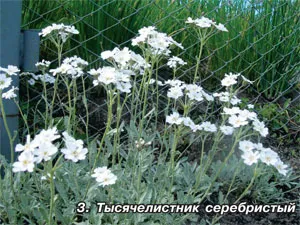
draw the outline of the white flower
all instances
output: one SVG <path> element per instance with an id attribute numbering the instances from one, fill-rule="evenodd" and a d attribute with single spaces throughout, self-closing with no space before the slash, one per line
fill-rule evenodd
<path id="1" fill-rule="evenodd" d="M 251 81 L 242 75 L 241 74 L 242 79 L 246 82 L 252 84 L 253 84 L 253 81 Z"/>
<path id="2" fill-rule="evenodd" d="M 88 62 L 87 62 L 79 57 L 75 56 L 68 58 L 64 59 L 64 60 L 60 67 L 59 67 L 55 69 L 51 69 L 50 72 L 53 73 L 54 76 L 59 73 L 60 74 L 65 74 L 69 75 L 74 79 L 79 77 L 83 75 L 83 68 L 88 65 Z"/>
<path id="3" fill-rule="evenodd" d="M 131 59 L 131 55 L 130 51 L 126 46 L 124 49 L 120 50 L 117 48 L 116 47 L 113 51 L 114 53 L 114 57 L 113 57 L 116 62 L 123 66 L 125 66 Z"/>
<path id="4" fill-rule="evenodd" d="M 164 84 L 160 81 L 158 80 L 156 83 L 156 79 L 150 79 L 149 85 L 150 84 L 158 83 L 156 84 L 159 86 L 163 86 Z"/>
<path id="5" fill-rule="evenodd" d="M 55 69 L 51 69 L 50 72 L 53 73 L 54 76 L 59 73 L 62 74 L 66 74 L 71 72 L 69 71 L 72 71 L 74 69 L 71 65 L 67 64 L 62 64 L 61 66 Z"/>
<path id="6" fill-rule="evenodd" d="M 239 114 L 241 110 L 240 109 L 239 107 L 234 107 L 230 108 L 224 107 L 223 110 L 225 115 L 235 115 Z"/>
<path id="7" fill-rule="evenodd" d="M 61 135 L 59 135 L 56 127 L 52 127 L 54 128 L 50 128 L 46 130 L 43 129 L 38 135 L 36 135 L 33 141 L 37 143 L 39 145 L 45 142 L 52 142 L 61 137 L 59 136 Z"/>
<path id="8" fill-rule="evenodd" d="M 183 96 L 183 92 L 181 87 L 179 86 L 174 86 L 172 87 L 168 90 L 167 96 L 170 98 L 177 99 L 178 99 L 178 98 Z"/>
<path id="9" fill-rule="evenodd" d="M 269 132 L 268 133 L 268 128 L 266 128 L 264 122 L 260 122 L 259 120 L 254 120 L 253 123 L 253 129 L 259 132 L 261 136 L 265 137 L 267 136 Z"/>
<path id="10" fill-rule="evenodd" d="M 35 83 L 35 80 L 32 78 L 28 80 L 28 82 L 32 87 Z"/>
<path id="11" fill-rule="evenodd" d="M 145 140 L 141 138 L 137 141 L 135 141 L 136 148 L 142 148 L 142 147 L 151 145 L 151 141 L 147 142 L 143 141 Z"/>
<path id="12" fill-rule="evenodd" d="M 188 17 L 186 23 L 194 23 L 194 20 L 190 17 Z"/>
<path id="13" fill-rule="evenodd" d="M 284 164 L 281 160 L 277 160 L 277 161 L 274 165 L 274 166 L 278 171 L 279 173 L 285 176 L 287 175 L 288 171 L 287 166 L 288 168 L 288 166 Z"/>
<path id="14" fill-rule="evenodd" d="M 73 34 L 79 34 L 79 31 L 77 29 L 76 30 L 74 26 L 66 26 L 65 24 L 65 31 L 70 33 Z"/>
<path id="15" fill-rule="evenodd" d="M 217 130 L 217 129 L 216 125 L 209 122 L 202 122 L 204 123 L 200 124 L 200 129 L 203 129 L 204 131 L 211 132 L 216 132 Z"/>
<path id="16" fill-rule="evenodd" d="M 99 186 L 103 186 L 115 184 L 116 180 L 117 180 L 117 176 L 116 176 L 106 167 L 99 167 L 95 169 L 93 174 L 91 176 L 95 178 L 96 178 L 96 180 L 99 184 Z"/>
<path id="17" fill-rule="evenodd" d="M 112 51 L 108 50 L 107 51 L 101 52 L 101 58 L 105 60 L 113 57 L 114 55 L 114 53 Z"/>
<path id="18" fill-rule="evenodd" d="M 250 109 L 253 109 L 254 107 L 254 105 L 253 104 L 249 104 L 246 106 Z"/>
<path id="19" fill-rule="evenodd" d="M 15 150 L 16 152 L 27 151 L 34 152 L 34 150 L 38 147 L 38 143 L 34 141 L 31 141 L 30 135 L 27 135 L 26 142 L 26 144 L 25 145 L 19 144 L 16 145 Z"/>
<path id="20" fill-rule="evenodd" d="M 175 45 L 183 49 L 182 45 L 173 40 L 173 38 L 168 36 L 164 33 L 161 33 L 155 30 L 155 27 L 151 26 L 149 27 L 144 27 L 139 30 L 139 34 L 136 38 L 132 39 L 132 45 L 134 46 L 142 44 L 146 44 L 148 48 L 153 55 L 164 55 L 168 56 L 170 53 L 170 46 Z"/>
<path id="21" fill-rule="evenodd" d="M 223 92 L 219 93 L 214 93 L 213 95 L 214 97 L 218 97 L 221 102 L 229 102 L 230 98 L 228 97 L 230 97 L 230 93 L 228 92 Z"/>
<path id="22" fill-rule="evenodd" d="M 214 24 L 214 25 L 217 29 L 221 31 L 228 32 L 227 28 L 222 24 L 220 22 L 218 25 Z"/>
<path id="23" fill-rule="evenodd" d="M 5 74 L 1 73 L 0 74 L 0 90 L 2 90 L 10 86 L 10 85 L 12 81 L 12 80 L 11 78 L 6 76 Z"/>
<path id="24" fill-rule="evenodd" d="M 183 121 L 184 120 L 180 117 L 179 113 L 175 112 L 172 113 L 172 114 L 166 117 L 166 123 L 180 125 Z"/>
<path id="25" fill-rule="evenodd" d="M 50 61 L 47 61 L 43 59 L 41 62 L 37 62 L 35 65 L 38 69 L 43 70 L 41 69 L 45 69 L 49 67 L 51 63 Z"/>
<path id="26" fill-rule="evenodd" d="M 175 68 L 179 65 L 183 65 L 188 64 L 181 59 L 181 58 L 174 56 L 170 58 L 167 64 L 170 68 Z"/>
<path id="27" fill-rule="evenodd" d="M 236 105 L 240 103 L 242 101 L 235 96 L 231 96 L 233 97 L 230 99 L 230 102 L 232 105 Z"/>
<path id="28" fill-rule="evenodd" d="M 111 67 L 103 67 L 101 70 L 101 72 L 98 78 L 98 81 L 106 85 L 115 83 L 116 81 L 116 72 L 115 68 Z"/>
<path id="29" fill-rule="evenodd" d="M 193 131 L 195 128 L 195 124 L 191 118 L 189 117 L 184 117 L 183 119 L 182 117 L 183 124 L 188 127 L 190 127 Z"/>
<path id="30" fill-rule="evenodd" d="M 208 94 L 202 90 L 203 91 L 201 91 L 204 98 L 208 101 L 214 101 L 214 97 L 212 95 Z"/>
<path id="31" fill-rule="evenodd" d="M 266 148 L 265 149 L 261 143 L 256 143 L 258 144 L 254 144 L 256 149 L 260 151 L 264 151 Z"/>
<path id="32" fill-rule="evenodd" d="M 239 112 L 239 114 L 242 118 L 243 117 L 244 117 L 250 120 L 256 120 L 257 118 L 257 114 L 254 112 L 252 112 L 246 109 L 242 110 Z"/>
<path id="33" fill-rule="evenodd" d="M 38 75 L 38 79 L 39 79 L 43 82 L 53 84 L 55 83 L 55 78 L 52 76 L 46 73 L 47 74 L 42 74 Z"/>
<path id="34" fill-rule="evenodd" d="M 220 126 L 220 129 L 224 135 L 232 135 L 233 131 L 234 133 L 234 128 L 230 126 L 228 126 L 222 125 L 224 126 Z"/>
<path id="35" fill-rule="evenodd" d="M 36 162 L 39 163 L 43 160 L 45 161 L 49 161 L 54 154 L 58 151 L 58 148 L 50 142 L 42 142 L 42 144 L 41 142 L 36 150 L 35 148 L 34 154 L 36 157 Z"/>
<path id="36" fill-rule="evenodd" d="M 72 137 L 66 132 L 63 132 L 64 139 L 65 143 L 65 148 L 61 149 L 61 151 L 64 155 L 65 158 L 74 161 L 72 162 L 76 162 L 80 160 L 84 160 L 88 151 L 86 147 L 85 149 L 83 146 L 83 141 L 81 140 L 76 140 Z"/>
<path id="37" fill-rule="evenodd" d="M 248 165 L 252 165 L 253 163 L 257 163 L 259 158 L 259 152 L 254 152 L 250 150 L 251 151 L 244 151 L 243 155 L 241 156 L 244 160 L 244 163 Z"/>
<path id="38" fill-rule="evenodd" d="M 221 82 L 222 86 L 226 86 L 227 87 L 232 86 L 232 85 L 237 83 L 236 79 L 233 77 L 228 76 L 224 78 L 221 80 Z"/>
<path id="39" fill-rule="evenodd" d="M 88 72 L 89 74 L 93 76 L 97 76 L 101 74 L 101 68 L 96 69 L 98 70 L 92 69 L 89 71 Z"/>
<path id="40" fill-rule="evenodd" d="M 237 79 L 240 75 L 241 74 L 237 74 L 229 73 L 230 74 L 225 74 L 225 76 L 221 81 L 222 86 L 223 86 L 227 87 L 232 86 L 232 85 L 237 83 Z"/>
<path id="41" fill-rule="evenodd" d="M 185 86 L 184 82 L 180 80 L 176 79 L 174 80 L 169 80 L 165 81 L 165 86 L 167 84 L 171 86 Z"/>
<path id="42" fill-rule="evenodd" d="M 201 28 L 208 28 L 212 26 L 210 25 L 214 25 L 214 22 L 211 20 L 205 17 L 203 17 L 196 19 L 193 20 L 192 18 L 188 17 L 186 23 L 192 23 Z"/>
<path id="43" fill-rule="evenodd" d="M 50 173 L 46 173 L 48 174 L 41 176 L 40 180 L 41 179 L 42 180 L 46 180 L 51 177 Z M 54 177 L 53 175 L 53 179 L 56 179 L 55 175 Z M 48 177 L 48 178 L 47 179 L 47 177 Z"/>
<path id="44" fill-rule="evenodd" d="M 189 84 L 185 86 L 185 88 L 187 91 L 187 95 L 191 100 L 202 101 L 203 99 L 203 95 L 204 91 L 203 91 L 202 87 L 199 86 L 195 84 Z"/>
<path id="45" fill-rule="evenodd" d="M 58 34 L 59 38 L 64 42 L 66 42 L 66 41 L 71 35 L 75 34 L 79 34 L 79 31 L 73 26 L 66 25 L 62 24 L 53 24 L 43 29 L 42 30 L 39 34 L 40 36 L 45 37 L 52 33 Z"/>
<path id="46" fill-rule="evenodd" d="M 239 144 L 239 149 L 243 151 L 243 152 L 247 152 L 255 149 L 256 148 L 255 144 L 250 141 L 244 140 L 246 141 L 240 141 Z"/>
<path id="47" fill-rule="evenodd" d="M 19 155 L 18 160 L 17 162 L 13 163 L 13 172 L 19 172 L 24 171 L 33 172 L 35 159 L 33 153 L 29 151 L 24 151 Z"/>
<path id="48" fill-rule="evenodd" d="M 116 87 L 119 91 L 126 93 L 130 93 L 131 92 L 131 88 L 132 86 L 130 82 L 117 82 Z"/>
<path id="49" fill-rule="evenodd" d="M 269 148 L 268 148 L 264 149 L 264 150 L 260 152 L 260 160 L 266 164 L 269 165 L 275 165 L 275 164 L 278 160 L 279 158 L 278 154 Z"/>
<path id="50" fill-rule="evenodd" d="M 8 65 L 8 67 L 6 68 L 0 67 L 0 71 L 2 71 L 7 74 L 11 76 L 12 75 L 17 75 L 18 71 L 19 73 L 20 71 L 18 68 L 18 67 L 12 65 Z"/>
<path id="51" fill-rule="evenodd" d="M 18 88 L 17 88 L 13 86 L 12 85 L 11 89 L 6 92 L 2 94 L 2 98 L 7 99 L 11 99 L 17 97 L 16 93 L 14 92 L 20 89 Z"/>
<path id="52" fill-rule="evenodd" d="M 231 115 L 228 120 L 229 123 L 235 128 L 249 124 L 248 123 L 247 118 L 242 116 Z"/>
<path id="53" fill-rule="evenodd" d="M 88 62 L 79 57 L 75 55 L 75 56 L 70 57 L 66 58 L 63 60 L 63 64 L 68 64 L 72 66 L 72 67 L 79 68 L 77 67 L 82 68 L 83 68 L 88 65 Z"/>

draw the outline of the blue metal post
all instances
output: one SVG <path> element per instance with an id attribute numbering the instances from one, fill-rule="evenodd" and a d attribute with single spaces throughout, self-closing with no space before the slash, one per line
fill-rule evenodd
<path id="1" fill-rule="evenodd" d="M 10 65 L 20 66 L 19 58 L 20 52 L 20 38 L 22 7 L 22 0 L 0 0 L 0 67 L 6 67 Z M 4 100 L 4 105 L 5 111 L 7 115 L 7 119 L 8 125 L 11 131 L 12 135 L 14 131 L 18 131 L 18 109 L 14 102 L 9 100 Z M 3 123 L 3 119 L 0 114 L 0 154 L 4 155 L 8 159 L 10 159 L 10 150 L 8 138 L 7 133 L 4 127 Z M 18 76 L 12 76 L 13 80 L 13 85 L 17 87 L 19 86 L 19 80 Z"/>

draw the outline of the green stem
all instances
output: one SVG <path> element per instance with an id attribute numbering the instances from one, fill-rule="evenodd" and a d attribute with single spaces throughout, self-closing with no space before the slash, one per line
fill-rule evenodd
<path id="1" fill-rule="evenodd" d="M 200 64 L 202 53 L 204 44 L 204 40 L 202 39 L 200 39 L 200 47 L 199 54 L 197 58 L 197 60 L 195 72 L 193 82 L 194 84 L 197 80 L 197 77 Z"/>
<path id="2" fill-rule="evenodd" d="M 10 148 L 11 154 L 11 162 L 14 162 L 14 148 L 13 141 L 14 141 L 12 136 L 6 119 L 6 115 L 2 99 L 2 90 L 0 90 L 0 104 L 2 116 L 3 121 L 5 129 L 6 129 L 7 135 L 9 139 Z"/>
<path id="3" fill-rule="evenodd" d="M 246 195 L 249 190 L 252 186 L 254 182 L 256 177 L 257 177 L 258 173 L 257 172 L 258 164 L 257 162 L 254 170 L 254 174 L 249 184 L 243 192 L 239 197 L 234 203 L 235 204 Z"/>
<path id="4" fill-rule="evenodd" d="M 43 84 L 44 93 L 45 103 L 46 110 L 45 125 L 45 129 L 47 128 L 48 124 L 48 109 L 49 111 L 48 107 L 47 94 L 47 89 L 46 87 L 45 76 L 42 82 Z"/>
<path id="5" fill-rule="evenodd" d="M 112 112 L 113 100 L 113 96 L 114 90 L 110 90 L 109 88 L 108 93 L 108 116 L 107 121 L 106 128 L 103 135 L 99 145 L 98 152 L 95 158 L 93 165 L 91 169 L 90 174 L 91 175 L 95 168 L 101 152 L 103 143 L 104 143 L 106 136 L 110 129 L 112 120 Z M 89 188 L 91 184 L 91 180 L 93 179 L 90 179 L 88 184 L 87 187 L 87 188 L 83 197 L 83 201 L 85 199 L 88 192 Z"/>
<path id="6" fill-rule="evenodd" d="M 25 124 L 27 131 L 28 135 L 30 132 L 27 120 L 25 117 L 25 116 L 22 111 L 17 101 L 14 99 L 14 101 L 18 108 L 21 116 Z"/>
<path id="7" fill-rule="evenodd" d="M 85 82 L 83 78 L 83 76 L 81 76 L 82 80 L 83 92 L 83 99 L 84 97 L 83 102 L 85 107 L 86 113 L 86 121 L 85 125 L 86 135 L 86 141 L 88 145 L 89 148 L 89 135 L 88 131 L 89 123 L 89 113 L 87 101 L 86 95 L 86 91 Z"/>

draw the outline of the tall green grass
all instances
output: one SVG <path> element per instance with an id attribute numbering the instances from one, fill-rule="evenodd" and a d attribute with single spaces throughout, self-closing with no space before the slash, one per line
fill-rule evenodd
<path id="1" fill-rule="evenodd" d="M 58 0 L 54 1 L 42 0 L 23 0 L 23 22 L 24 28 L 42 28 L 54 22 L 61 23 L 75 24 L 76 28 L 80 30 L 80 35 L 73 40 L 68 47 L 71 49 L 68 54 L 76 54 L 90 62 L 94 62 L 93 66 L 100 65 L 99 54 L 104 50 L 111 49 L 117 46 L 122 47 L 131 45 L 129 41 L 141 27 L 155 24 L 159 30 L 174 35 L 174 39 L 182 43 L 186 48 L 181 57 L 188 60 L 189 64 L 188 70 L 184 71 L 187 79 L 192 72 L 198 48 L 198 42 L 193 32 L 189 29 L 183 30 L 186 26 L 185 21 L 188 16 L 195 18 L 203 15 L 214 19 L 218 22 L 225 23 L 230 33 L 217 33 L 210 41 L 204 50 L 203 61 L 205 68 L 200 71 L 202 79 L 214 89 L 213 85 L 226 71 L 241 72 L 246 76 L 255 81 L 257 91 L 270 99 L 274 99 L 289 92 L 295 84 L 294 78 L 299 70 L 299 1 L 264 0 L 266 1 L 251 0 L 247 1 L 239 0 L 149 0 L 78 0 L 74 1 Z M 51 57 L 51 46 L 42 45 L 42 57 L 47 58 Z M 179 50 L 176 54 L 182 53 Z"/>

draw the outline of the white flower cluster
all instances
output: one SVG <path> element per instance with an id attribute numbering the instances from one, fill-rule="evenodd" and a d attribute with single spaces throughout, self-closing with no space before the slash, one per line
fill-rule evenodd
<path id="1" fill-rule="evenodd" d="M 217 23 L 207 18 L 202 16 L 201 18 L 193 19 L 190 17 L 189 16 L 186 22 L 186 23 L 193 24 L 194 24 L 198 27 L 203 28 L 208 28 L 212 27 L 212 26 L 221 31 L 228 32 L 227 28 L 222 24 L 221 23 L 217 24 Z"/>
<path id="2" fill-rule="evenodd" d="M 66 25 L 62 24 L 55 24 L 55 23 L 43 29 L 42 30 L 39 34 L 40 36 L 45 37 L 51 34 L 54 35 L 56 35 L 57 34 L 61 39 L 63 43 L 67 41 L 66 40 L 72 35 L 75 34 L 79 34 L 79 31 L 73 26 Z"/>
<path id="3" fill-rule="evenodd" d="M 176 69 L 178 67 L 176 66 L 182 65 L 186 65 L 187 63 L 185 62 L 180 58 L 176 56 L 171 57 L 168 61 L 167 64 L 170 68 Z"/>
<path id="4" fill-rule="evenodd" d="M 84 148 L 83 145 L 84 144 L 82 140 L 76 140 L 72 137 L 66 132 L 63 132 L 64 139 L 65 143 L 65 148 L 61 149 L 61 151 L 64 155 L 65 159 L 72 160 L 73 162 L 77 162 L 80 160 L 84 160 L 88 151 L 87 148 Z"/>
<path id="5" fill-rule="evenodd" d="M 11 86 L 12 82 L 12 80 L 11 76 L 16 75 L 20 71 L 16 66 L 8 65 L 8 67 L 6 68 L 0 67 L 0 91 L 2 92 L 4 89 L 9 88 L 11 88 L 10 89 L 3 93 L 1 97 L 7 99 L 11 99 L 16 97 L 18 96 L 14 93 L 19 89 L 17 87 Z"/>
<path id="6" fill-rule="evenodd" d="M 35 65 L 39 70 L 43 70 L 49 68 L 49 67 L 51 63 L 50 61 L 47 61 L 43 59 L 41 62 L 37 62 Z"/>
<path id="7" fill-rule="evenodd" d="M 174 45 L 182 49 L 183 49 L 183 46 L 179 43 L 175 41 L 172 37 L 167 36 L 167 34 L 156 31 L 156 28 L 153 26 L 148 26 L 150 27 L 145 27 L 141 28 L 138 32 L 140 34 L 136 38 L 132 39 L 132 45 L 135 46 L 142 46 L 146 44 L 149 47 L 151 54 L 156 55 L 164 55 L 169 56 L 171 52 L 170 49 L 171 46 Z"/>
<path id="8" fill-rule="evenodd" d="M 6 68 L 0 67 L 0 72 L 3 72 L 8 75 L 8 76 L 17 75 L 18 71 L 19 73 L 20 71 L 17 67 L 12 65 L 8 65 L 8 67 Z"/>
<path id="9" fill-rule="evenodd" d="M 156 84 L 156 82 L 158 86 L 164 86 L 164 83 L 163 85 L 162 81 L 154 79 L 150 79 L 149 85 L 150 84 Z"/>
<path id="10" fill-rule="evenodd" d="M 237 81 L 238 77 L 242 77 L 243 80 L 248 83 L 252 84 L 254 82 L 252 81 L 251 81 L 239 73 L 238 74 L 228 73 L 230 74 L 225 74 L 225 76 L 221 81 L 221 85 L 227 87 L 229 87 L 237 83 Z"/>
<path id="11" fill-rule="evenodd" d="M 241 103 L 241 100 L 237 97 L 234 95 L 235 96 L 231 96 L 229 92 L 222 92 L 218 93 L 213 93 L 213 96 L 217 98 L 221 102 L 229 102 L 233 105 L 237 105 L 237 104 Z"/>
<path id="12" fill-rule="evenodd" d="M 108 66 L 104 67 L 103 67 L 96 70 L 95 69 L 91 69 L 88 73 L 97 78 L 93 81 L 94 86 L 100 85 L 98 84 L 101 83 L 107 85 L 114 84 L 119 91 L 122 92 L 129 93 L 131 92 L 131 88 L 132 86 L 130 82 L 130 76 L 135 74 L 133 71 L 129 70 L 119 70 L 113 67 Z"/>
<path id="13" fill-rule="evenodd" d="M 151 145 L 151 141 L 147 142 L 143 141 L 145 140 L 141 138 L 137 141 L 135 141 L 135 144 L 136 148 L 139 148 L 137 149 L 141 148 L 146 147 L 150 145 Z"/>
<path id="14" fill-rule="evenodd" d="M 122 69 L 126 69 L 143 72 L 145 67 L 146 68 L 151 66 L 150 65 L 146 63 L 145 59 L 140 55 L 133 52 L 126 47 L 121 50 L 120 49 L 116 47 L 112 51 L 108 50 L 101 53 L 101 58 L 105 60 L 112 60 L 118 68 Z"/>
<path id="15" fill-rule="evenodd" d="M 194 84 L 186 84 L 182 81 L 178 80 L 168 80 L 164 83 L 167 85 L 169 85 L 171 86 L 168 91 L 167 95 L 168 97 L 176 100 L 181 97 L 185 94 L 189 97 L 190 100 L 201 101 L 205 99 L 208 101 L 212 101 L 214 100 L 213 96 L 205 92 L 201 86 Z"/>
<path id="16" fill-rule="evenodd" d="M 190 128 L 193 132 L 200 131 L 212 132 L 213 133 L 217 131 L 217 128 L 215 124 L 211 124 L 213 123 L 207 121 L 200 124 L 195 124 L 190 117 L 183 117 L 177 112 L 173 112 L 172 114 L 166 117 L 166 123 L 173 125 L 178 125 L 182 124 Z"/>
<path id="17" fill-rule="evenodd" d="M 43 161 L 48 161 L 58 152 L 58 148 L 53 142 L 61 137 L 58 133 L 57 128 L 53 127 L 46 130 L 43 130 L 31 140 L 30 135 L 27 135 L 27 139 L 25 145 L 17 144 L 15 148 L 15 152 L 21 152 L 18 158 L 18 161 L 13 164 L 13 172 L 18 172 L 25 171 L 32 172 L 36 163 L 39 163 Z M 76 140 L 65 132 L 63 133 L 66 147 L 61 150 L 64 155 L 66 159 L 70 159 L 74 162 L 85 159 L 85 155 L 87 154 L 87 149 L 83 147 L 83 142 L 80 140 Z"/>
<path id="18" fill-rule="evenodd" d="M 250 165 L 257 163 L 258 161 L 259 160 L 267 165 L 271 165 L 275 167 L 278 171 L 280 173 L 285 176 L 286 176 L 288 172 L 287 165 L 284 164 L 279 157 L 277 153 L 270 148 L 264 148 L 262 144 L 260 143 L 256 144 L 250 141 L 246 140 L 239 142 L 239 149 L 243 152 L 242 157 L 244 161 L 245 164 Z"/>
<path id="19" fill-rule="evenodd" d="M 61 138 L 55 127 L 47 130 L 43 130 L 32 140 L 30 139 L 30 135 L 27 136 L 26 145 L 18 144 L 16 145 L 15 150 L 17 152 L 23 152 L 18 156 L 18 161 L 13 164 L 13 172 L 17 172 L 24 171 L 32 172 L 34 168 L 34 163 L 39 163 L 43 160 L 46 161 L 50 160 L 53 155 L 59 150 L 53 143 L 56 139 Z"/>
<path id="20" fill-rule="evenodd" d="M 106 167 L 99 167 L 95 169 L 93 175 L 92 173 L 92 177 L 96 178 L 96 180 L 100 187 L 101 186 L 105 186 L 115 184 L 116 180 L 117 180 L 117 176 L 116 176 Z"/>
<path id="21" fill-rule="evenodd" d="M 39 74 L 37 75 L 32 73 L 30 74 L 32 78 L 28 80 L 28 82 L 31 86 L 35 85 L 36 81 L 41 80 L 39 81 L 47 83 L 51 84 L 54 84 L 55 82 L 55 78 L 51 75 L 47 73 L 43 74 Z"/>
<path id="22" fill-rule="evenodd" d="M 239 107 L 234 107 L 230 108 L 224 107 L 223 110 L 223 114 L 228 115 L 229 115 L 228 122 L 233 128 L 238 128 L 247 125 L 252 121 L 253 129 L 259 133 L 262 137 L 266 137 L 268 134 L 268 128 L 266 128 L 264 122 L 260 121 L 259 120 L 256 113 L 248 110 L 246 109 L 241 110 Z M 227 135 L 226 132 L 222 132 L 226 135 Z"/>
<path id="23" fill-rule="evenodd" d="M 71 79 L 75 79 L 83 75 L 84 74 L 83 69 L 84 67 L 88 65 L 88 62 L 87 62 L 79 57 L 75 56 L 72 57 L 68 58 L 67 58 L 63 60 L 63 62 L 60 67 L 59 67 L 55 69 L 51 69 L 50 72 L 54 74 L 52 75 L 55 76 L 57 74 L 64 74 L 69 75 L 73 78 Z"/>

